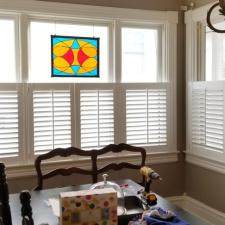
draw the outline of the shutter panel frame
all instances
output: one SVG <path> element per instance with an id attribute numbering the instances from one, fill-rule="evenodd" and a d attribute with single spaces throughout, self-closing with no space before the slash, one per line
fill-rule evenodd
<path id="1" fill-rule="evenodd" d="M 98 149 L 110 144 L 114 143 L 114 129 L 115 131 L 114 122 L 114 89 L 105 87 L 101 89 L 101 85 L 96 88 L 92 86 L 87 86 L 85 89 L 82 85 L 78 88 L 79 94 L 79 103 L 80 125 L 80 147 L 85 150 Z"/>
<path id="2" fill-rule="evenodd" d="M 26 134 L 23 132 L 27 129 L 23 126 L 25 123 L 26 111 L 23 106 L 24 106 L 25 97 L 24 90 L 24 84 L 2 83 L 0 86 L 0 120 L 2 123 L 2 125 L 0 121 L 0 135 L 1 143 L 2 147 L 0 147 L 0 158 L 2 162 L 7 163 L 7 165 L 16 165 L 24 163 L 25 157 L 24 158 L 25 153 L 21 151 L 25 148 L 25 138 Z M 4 155 L 3 157 L 1 154 L 1 150 Z"/>
<path id="3" fill-rule="evenodd" d="M 33 123 L 30 127 L 32 135 L 32 140 L 29 144 L 33 150 L 29 157 L 32 162 L 36 155 L 48 152 L 50 150 L 60 147 L 72 147 L 72 137 L 73 133 L 72 129 L 73 113 L 72 109 L 73 105 L 73 92 L 72 85 L 68 84 L 29 84 L 30 94 L 30 116 Z"/>
<path id="4" fill-rule="evenodd" d="M 168 83 L 153 83 L 149 84 L 145 84 L 131 85 L 127 84 L 125 87 L 126 98 L 130 103 L 128 107 L 128 102 L 126 100 L 126 130 L 129 139 L 129 135 L 131 141 L 134 135 L 142 135 L 142 137 L 145 142 L 141 141 L 141 140 L 136 143 L 127 140 L 127 143 L 133 144 L 145 147 L 145 148 L 155 152 L 160 151 L 167 151 L 171 143 L 171 137 L 167 132 L 172 129 L 168 119 L 171 115 L 170 116 L 171 111 L 168 107 L 169 97 L 169 87 Z M 145 100 L 145 106 L 139 101 L 138 107 L 135 106 L 135 104 L 128 100 L 127 90 L 129 90 L 134 93 L 135 90 L 142 90 L 142 92 L 137 95 L 130 94 L 129 97 L 133 97 L 134 101 L 138 96 L 142 96 L 142 101 Z M 129 118 L 131 114 L 135 118 L 136 113 L 139 113 L 139 122 L 140 128 L 138 129 L 136 125 L 131 123 L 132 122 Z M 154 94 L 156 90 L 160 90 L 164 93 L 166 97 L 165 101 L 161 100 L 159 95 L 154 99 Z M 154 108 L 153 104 L 159 105 L 159 102 L 162 102 L 164 105 L 164 109 L 159 107 Z M 163 140 L 163 135 L 167 134 L 166 135 L 166 142 L 162 143 L 159 139 Z M 163 116 L 166 123 L 163 126 Z M 157 142 L 153 143 L 155 137 L 157 138 Z M 160 131 L 160 125 L 162 130 L 164 128 L 164 132 Z M 154 132 L 154 124 L 157 128 Z M 143 133 L 146 135 L 143 138 Z M 145 118 L 142 118 L 144 114 Z M 160 112 L 157 110 L 160 109 Z M 152 139 L 153 141 L 149 140 Z"/>
<path id="5" fill-rule="evenodd" d="M 201 131 L 201 143 L 195 143 L 192 141 L 193 131 L 193 126 L 195 130 L 197 126 L 197 119 L 193 120 L 193 114 L 191 115 L 189 110 L 189 118 L 191 117 L 191 129 L 189 134 L 191 139 L 189 139 L 191 148 L 190 151 L 194 154 L 207 158 L 216 160 L 217 161 L 222 161 L 225 156 L 224 148 L 225 128 L 225 86 L 224 82 L 218 81 L 212 81 L 210 82 L 193 82 L 190 86 L 190 93 L 192 93 L 191 102 L 191 107 L 192 107 L 200 103 L 193 100 L 193 95 L 197 92 L 201 91 L 203 93 L 201 97 L 201 101 L 204 102 L 204 108 L 202 102 L 201 110 L 195 112 L 194 116 L 201 118 L 201 123 L 205 122 L 204 123 L 204 127 L 202 124 Z"/>

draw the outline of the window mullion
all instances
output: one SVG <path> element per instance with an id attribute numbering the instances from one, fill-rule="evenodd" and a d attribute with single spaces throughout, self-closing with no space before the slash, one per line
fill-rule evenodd
<path id="1" fill-rule="evenodd" d="M 146 125 L 147 133 L 146 131 L 147 137 L 147 143 L 145 144 L 149 143 L 149 101 L 148 96 L 149 98 L 148 93 L 148 89 L 146 89 L 146 95 L 147 93 L 146 100 L 146 107 L 147 113 L 146 117 L 147 121 L 147 127 Z"/>
<path id="2" fill-rule="evenodd" d="M 34 118 L 33 116 L 34 112 L 33 95 L 33 91 L 34 89 L 32 84 L 27 84 L 26 87 L 26 104 L 27 102 L 26 110 L 27 114 L 25 122 L 26 124 L 26 129 L 28 133 L 24 133 L 27 138 L 25 147 L 24 151 L 26 151 L 26 156 L 27 158 L 31 163 L 34 159 Z"/>
<path id="3" fill-rule="evenodd" d="M 51 93 L 52 95 L 52 146 L 54 150 L 55 146 L 55 134 L 54 136 L 55 132 L 54 133 L 55 130 L 55 122 L 54 124 L 55 120 L 54 113 L 55 109 L 54 102 L 54 93 L 53 89 Z"/>
<path id="4" fill-rule="evenodd" d="M 100 120 L 100 114 L 99 116 L 100 112 L 99 106 L 100 108 L 99 103 L 99 90 L 97 90 L 97 123 L 98 137 L 97 138 L 98 142 L 98 146 L 100 146 L 100 123 L 99 118 Z"/>
<path id="5" fill-rule="evenodd" d="M 126 91 L 125 87 L 121 84 L 117 84 L 115 85 L 114 94 L 114 131 L 115 143 L 119 144 L 120 143 L 126 143 Z"/>
<path id="6" fill-rule="evenodd" d="M 121 79 L 122 73 L 122 55 L 121 57 L 122 49 L 122 39 L 121 35 L 122 35 L 121 29 L 121 25 L 119 21 L 115 21 L 114 23 L 115 27 L 114 39 L 115 49 L 114 47 L 115 55 L 115 82 L 117 83 L 121 83 L 122 77 Z"/>
<path id="7" fill-rule="evenodd" d="M 19 33 L 18 38 L 19 42 L 17 46 L 20 46 L 20 48 L 16 48 L 21 50 L 17 50 L 17 63 L 19 64 L 18 67 L 18 72 L 19 76 L 17 77 L 17 81 L 20 82 L 27 82 L 28 80 L 29 62 L 29 53 L 28 48 L 29 50 L 28 39 L 28 33 L 29 27 L 28 16 L 25 14 L 21 14 L 19 17 L 19 29 L 18 27 Z"/>

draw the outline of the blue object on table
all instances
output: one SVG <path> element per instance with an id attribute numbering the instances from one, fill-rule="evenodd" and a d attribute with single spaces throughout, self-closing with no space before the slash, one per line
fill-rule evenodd
<path id="1" fill-rule="evenodd" d="M 143 219 L 147 224 L 148 225 L 189 225 L 189 224 L 181 219 L 173 213 L 169 211 L 163 210 L 162 208 L 158 207 L 150 210 L 149 213 L 146 213 L 143 218 Z"/>

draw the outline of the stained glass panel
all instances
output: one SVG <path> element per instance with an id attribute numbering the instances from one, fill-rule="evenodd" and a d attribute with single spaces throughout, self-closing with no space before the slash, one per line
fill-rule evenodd
<path id="1" fill-rule="evenodd" d="M 52 69 L 52 77 L 99 77 L 99 38 L 75 37 L 61 36 L 51 35 L 51 47 Z"/>

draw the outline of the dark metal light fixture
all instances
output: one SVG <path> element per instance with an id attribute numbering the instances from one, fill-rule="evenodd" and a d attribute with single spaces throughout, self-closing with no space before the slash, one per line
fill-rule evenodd
<path id="1" fill-rule="evenodd" d="M 215 5 L 212 5 L 207 14 L 207 23 L 209 27 L 209 28 L 218 33 L 225 33 L 225 30 L 221 30 L 214 27 L 211 22 L 211 14 L 215 7 L 216 8 L 218 6 L 220 7 L 219 11 L 221 15 L 224 15 L 225 17 L 225 0 L 219 0 L 219 2 L 214 4 Z"/>

